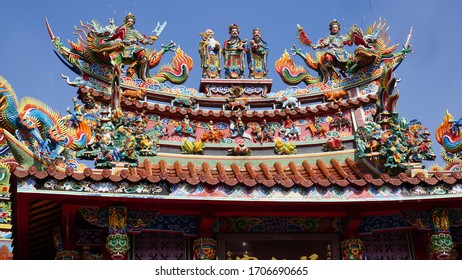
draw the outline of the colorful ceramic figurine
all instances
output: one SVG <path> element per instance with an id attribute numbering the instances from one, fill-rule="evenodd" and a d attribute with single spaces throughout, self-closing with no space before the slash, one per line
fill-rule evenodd
<path id="1" fill-rule="evenodd" d="M 162 30 L 160 30 L 157 34 L 152 36 L 148 36 L 142 35 L 139 31 L 134 28 L 136 22 L 136 18 L 133 14 L 129 13 L 124 19 L 124 23 L 122 28 L 125 27 L 126 31 L 125 35 L 122 42 L 126 45 L 122 54 L 122 58 L 133 60 L 129 67 L 127 71 L 128 76 L 136 75 L 143 80 L 146 80 L 148 72 L 148 61 L 147 54 L 149 53 L 145 48 L 139 45 L 152 45 L 158 38 Z M 161 29 L 165 28 L 166 22 L 165 22 Z M 113 25 L 113 19 L 109 22 Z"/>
<path id="2" fill-rule="evenodd" d="M 174 128 L 171 134 L 176 134 L 180 135 L 187 134 L 193 137 L 195 137 L 195 135 L 196 125 L 192 123 L 191 122 L 188 115 L 185 115 L 184 119 L 181 122 L 177 122 L 174 126 Z"/>
<path id="3" fill-rule="evenodd" d="M 74 119 L 61 117 L 58 113 L 40 101 L 29 97 L 24 98 L 19 102 L 13 89 L 9 83 L 2 77 L 0 77 L 0 93 L 1 107 L 0 122 L 2 125 L 2 134 L 13 141 L 14 134 L 18 139 L 17 144 L 21 150 L 29 150 L 22 156 L 26 158 L 39 157 L 41 160 L 49 163 L 58 158 L 64 161 L 69 158 L 69 154 L 68 150 L 78 150 L 83 148 L 89 141 L 91 137 L 91 129 L 87 123 L 80 121 L 76 116 Z"/>
<path id="4" fill-rule="evenodd" d="M 162 46 L 160 51 L 152 50 L 139 45 L 153 44 L 166 25 L 166 22 L 157 25 L 153 32 L 154 35 L 146 37 L 133 28 L 135 22 L 135 18 L 132 14 L 128 14 L 124 19 L 124 23 L 120 26 L 115 26 L 113 20 L 110 20 L 110 25 L 104 27 L 95 20 L 88 24 L 81 23 L 81 28 L 76 28 L 79 39 L 77 43 L 70 42 L 70 48 L 65 47 L 58 37 L 54 35 L 48 22 L 46 22 L 50 37 L 57 50 L 62 57 L 73 66 L 72 70 L 80 75 L 82 71 L 98 79 L 109 80 L 122 76 L 123 68 L 124 65 L 129 65 L 126 71 L 126 76 L 130 79 L 136 79 L 138 78 L 150 83 L 161 83 L 167 81 L 177 84 L 183 83 L 187 78 L 192 67 L 192 58 L 183 53 L 172 41 L 167 44 Z M 176 53 L 171 65 L 165 65 L 153 75 L 149 74 L 149 70 L 159 65 L 164 53 L 171 51 Z M 103 67 L 96 68 L 88 67 L 94 64 L 98 64 Z M 110 67 L 110 71 L 107 71 L 104 66 Z M 94 70 L 99 68 L 99 72 Z"/>
<path id="5" fill-rule="evenodd" d="M 443 121 L 437 129 L 436 132 L 436 139 L 438 143 L 443 147 L 441 153 L 443 160 L 447 163 L 446 169 L 457 169 L 462 167 L 459 163 L 462 161 L 462 134 L 461 130 L 462 124 L 462 118 L 456 119 L 447 111 Z"/>
<path id="6" fill-rule="evenodd" d="M 350 47 L 353 43 L 351 39 L 346 35 L 341 36 L 339 32 L 341 27 L 340 23 L 334 19 L 329 25 L 330 35 L 326 37 L 319 40 L 317 44 L 309 44 L 314 50 L 319 49 L 323 49 L 327 48 L 327 50 L 323 52 L 320 58 L 320 70 L 324 73 L 323 77 L 323 81 L 326 82 L 331 78 L 332 73 L 335 73 L 337 77 L 340 76 L 337 72 L 336 67 L 342 68 L 351 57 L 351 55 L 344 49 L 344 45 L 349 45 Z M 303 29 L 299 29 L 300 33 L 304 33 Z M 344 69 L 341 69 L 340 72 L 342 75 Z M 303 43 L 307 43 L 307 41 L 302 41 Z M 301 34 L 300 37 L 301 39 L 303 35 Z"/>
<path id="7" fill-rule="evenodd" d="M 210 29 L 208 29 L 198 34 L 202 36 L 202 39 L 199 45 L 199 53 L 201 58 L 202 78 L 220 78 L 220 73 L 222 69 L 221 61 L 222 53 L 221 45 L 218 41 L 214 39 L 214 32 Z"/>
<path id="8" fill-rule="evenodd" d="M 431 141 L 428 137 L 429 133 L 427 129 L 423 127 L 420 121 L 416 120 L 409 121 L 404 118 L 399 118 L 396 108 L 396 104 L 399 96 L 395 90 L 396 80 L 392 74 L 392 68 L 385 67 L 382 74 L 375 111 L 375 115 L 372 121 L 365 122 L 365 125 L 358 128 L 355 133 L 355 140 L 357 147 L 357 155 L 361 158 L 368 158 L 375 166 L 381 170 L 385 170 L 390 174 L 396 174 L 409 167 L 415 165 L 421 165 L 423 160 L 434 160 L 436 156 L 431 149 Z"/>
<path id="9" fill-rule="evenodd" d="M 247 44 L 246 50 L 247 52 L 247 58 L 249 70 L 249 78 L 254 79 L 263 79 L 267 78 L 268 74 L 267 63 L 268 54 L 269 52 L 268 45 L 261 37 L 261 30 L 258 28 L 254 28 L 252 34 L 252 38 Z"/>
<path id="10" fill-rule="evenodd" d="M 325 84 L 339 81 L 359 72 L 362 69 L 377 67 L 386 62 L 397 65 L 405 58 L 406 54 L 411 53 L 410 44 L 410 40 L 412 32 L 412 27 L 408 38 L 401 51 L 395 52 L 397 45 L 388 46 L 390 41 L 387 33 L 386 22 L 381 20 L 368 27 L 365 32 L 357 26 L 353 25 L 346 35 L 339 35 L 340 23 L 334 19 L 329 25 L 330 35 L 325 38 L 319 40 L 317 44 L 313 44 L 302 27 L 298 24 L 298 40 L 302 45 L 310 46 L 314 49 L 319 50 L 314 57 L 309 53 L 304 53 L 294 45 L 291 50 L 293 54 L 301 57 L 307 66 L 318 73 L 318 77 L 312 76 L 301 66 L 297 66 L 290 57 L 289 53 L 285 52 L 280 59 L 276 61 L 275 66 L 276 70 L 286 84 L 295 85 L 303 82 L 308 85 L 319 83 Z M 357 46 L 352 54 L 348 53 L 344 48 L 345 45 L 351 45 L 353 44 Z"/>
<path id="11" fill-rule="evenodd" d="M 244 63 L 245 51 L 245 45 L 247 40 L 242 40 L 239 36 L 240 29 L 238 25 L 233 24 L 228 27 L 228 32 L 231 36 L 224 43 L 224 60 L 225 78 L 232 79 L 240 79 L 244 78 L 245 62 Z"/>

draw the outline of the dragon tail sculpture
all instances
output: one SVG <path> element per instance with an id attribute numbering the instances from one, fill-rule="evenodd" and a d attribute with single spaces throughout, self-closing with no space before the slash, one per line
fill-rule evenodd
<path id="1" fill-rule="evenodd" d="M 456 123 L 452 115 L 447 111 L 443 121 L 437 129 L 435 136 L 438 143 L 442 145 L 445 150 L 450 153 L 454 154 L 462 152 L 462 136 L 458 127 L 454 125 Z"/>
<path id="2" fill-rule="evenodd" d="M 383 110 L 387 110 L 390 114 L 396 112 L 396 108 L 399 95 L 398 91 L 395 89 L 397 81 L 395 77 L 393 77 L 393 67 L 386 66 L 383 71 L 382 76 L 380 82 L 380 88 L 378 93 L 377 104 L 377 108 L 379 113 Z"/>
<path id="3" fill-rule="evenodd" d="M 38 171 L 45 171 L 46 169 L 51 163 L 33 153 L 30 149 L 21 142 L 14 137 L 11 133 L 4 129 L 0 127 L 0 133 L 6 140 L 8 146 L 15 159 L 19 165 L 27 169 L 31 166 L 37 167 Z"/>
<path id="4" fill-rule="evenodd" d="M 185 82 L 188 77 L 191 70 L 193 66 L 193 61 L 191 57 L 186 54 L 178 47 L 175 53 L 175 55 L 171 64 L 163 66 L 154 76 L 153 79 L 154 79 L 161 83 L 167 81 L 168 81 L 174 84 L 181 84 Z"/>
<path id="5" fill-rule="evenodd" d="M 461 151 L 462 151 L 462 139 L 460 139 L 457 141 L 453 142 L 451 138 L 447 135 L 446 134 L 443 138 L 443 146 L 445 150 L 453 154 L 457 153 Z"/>
<path id="6" fill-rule="evenodd" d="M 297 66 L 294 62 L 290 57 L 289 52 L 285 51 L 281 58 L 275 62 L 275 67 L 276 71 L 280 76 L 285 83 L 289 85 L 297 85 L 303 81 L 306 85 L 317 83 L 321 80 L 310 75 L 309 75 L 307 71 L 301 66 Z"/>
<path id="7" fill-rule="evenodd" d="M 442 140 L 444 135 L 448 134 L 450 131 L 451 126 L 450 121 L 454 120 L 453 119 L 453 116 L 447 111 L 446 110 L 446 114 L 443 120 L 443 121 L 437 129 L 436 132 L 435 136 L 438 143 L 442 145 Z"/>
<path id="8" fill-rule="evenodd" d="M 17 119 L 18 113 L 17 108 L 19 103 L 14 90 L 9 83 L 5 78 L 0 76 L 0 126 L 13 134 L 17 127 Z"/>
<path id="9" fill-rule="evenodd" d="M 79 150 L 85 148 L 91 138 L 91 130 L 89 125 L 85 121 L 80 123 L 79 124 L 77 128 L 70 127 L 69 132 L 70 132 L 67 137 L 67 141 L 68 145 L 65 146 L 73 150 Z"/>

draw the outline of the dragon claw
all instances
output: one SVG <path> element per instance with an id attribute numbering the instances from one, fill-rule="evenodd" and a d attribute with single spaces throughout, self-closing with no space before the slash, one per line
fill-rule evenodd
<path id="1" fill-rule="evenodd" d="M 45 140 L 40 142 L 37 148 L 39 153 L 42 154 L 50 154 L 51 152 L 49 147 L 48 144 L 51 141 L 48 139 Z"/>
<path id="2" fill-rule="evenodd" d="M 172 41 L 171 41 L 166 45 L 162 44 L 161 47 L 166 51 L 170 51 L 175 52 L 176 50 L 176 43 Z"/>
<path id="3" fill-rule="evenodd" d="M 291 48 L 292 54 L 293 55 L 300 55 L 301 53 L 301 49 L 296 47 L 295 45 Z"/>

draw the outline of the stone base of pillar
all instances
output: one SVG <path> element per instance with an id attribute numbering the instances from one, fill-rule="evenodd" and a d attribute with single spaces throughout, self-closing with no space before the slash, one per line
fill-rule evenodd
<path id="1" fill-rule="evenodd" d="M 75 250 L 61 250 L 57 252 L 56 255 L 55 259 L 58 260 L 80 260 L 81 258 L 81 254 L 79 251 Z"/>

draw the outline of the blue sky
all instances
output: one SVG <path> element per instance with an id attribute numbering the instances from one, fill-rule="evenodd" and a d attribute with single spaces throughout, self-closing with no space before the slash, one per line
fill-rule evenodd
<path id="1" fill-rule="evenodd" d="M 288 1 L 252 1 L 248 0 L 218 1 L 119 1 L 115 0 L 45 1 L 30 1 L 17 0 L 3 2 L 0 23 L 3 38 L 0 42 L 0 74 L 10 81 L 19 97 L 31 96 L 40 99 L 65 115 L 67 107 L 73 105 L 71 100 L 76 94 L 76 89 L 67 85 L 61 74 L 65 74 L 73 80 L 76 76 L 59 61 L 55 54 L 45 26 L 45 17 L 49 20 L 55 34 L 65 43 L 69 40 L 76 41 L 73 28 L 81 21 L 86 22 L 95 19 L 104 24 L 112 17 L 119 25 L 127 13 L 132 12 L 137 17 L 136 28 L 142 33 L 148 35 L 158 22 L 168 21 L 168 25 L 153 47 L 157 49 L 172 40 L 194 59 L 195 65 L 185 86 L 198 89 L 201 71 L 198 47 L 200 39 L 199 33 L 208 28 L 214 29 L 216 39 L 222 42 L 228 37 L 227 27 L 234 22 L 241 27 L 241 38 L 249 38 L 254 27 L 261 27 L 263 39 L 269 44 L 270 52 L 268 64 L 270 68 L 269 78 L 273 78 L 273 91 L 278 91 L 286 88 L 275 71 L 273 65 L 283 52 L 296 42 L 296 24 L 302 25 L 310 38 L 316 40 L 328 34 L 328 23 L 335 18 L 342 23 L 342 35 L 355 23 L 364 29 L 380 18 L 387 20 L 392 45 L 398 43 L 402 46 L 406 40 L 409 29 L 413 25 L 412 45 L 413 51 L 394 73 L 401 81 L 398 86 L 400 93 L 398 108 L 400 115 L 409 119 L 419 119 L 430 130 L 435 152 L 439 155 L 440 148 L 434 137 L 435 131 L 442 121 L 447 108 L 455 118 L 461 117 L 462 92 L 459 84 L 462 79 L 462 56 L 457 55 L 457 50 L 462 44 L 462 37 L 459 33 L 462 2 L 455 0 L 424 1 L 370 0 L 346 1 L 335 0 L 317 1 L 292 0 Z M 164 62 L 170 62 L 172 53 L 164 57 Z M 301 46 L 302 50 L 314 53 L 311 49 Z M 295 58 L 296 64 L 302 64 L 301 60 Z M 440 156 L 435 163 L 441 164 Z"/>

